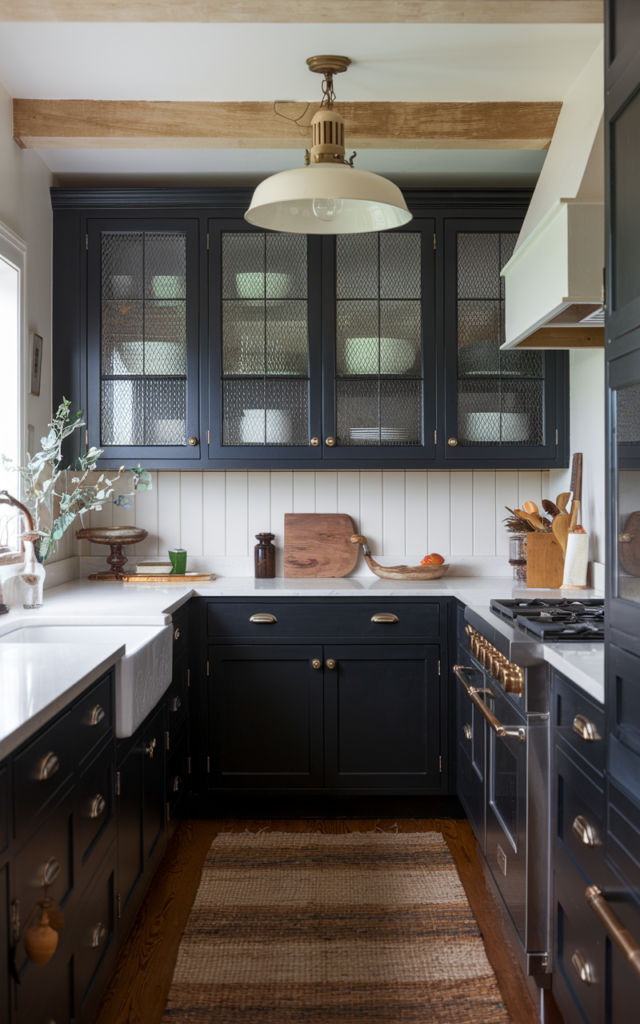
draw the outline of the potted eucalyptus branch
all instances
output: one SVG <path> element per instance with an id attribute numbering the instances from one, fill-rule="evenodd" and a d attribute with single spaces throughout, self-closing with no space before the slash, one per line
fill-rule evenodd
<path id="1" fill-rule="evenodd" d="M 73 418 L 70 411 L 71 402 L 64 398 L 49 426 L 49 434 L 41 439 L 42 450 L 33 455 L 26 454 L 28 459 L 26 466 L 14 466 L 11 460 L 2 455 L 4 466 L 19 473 L 23 482 L 24 498 L 33 518 L 34 549 L 37 560 L 42 563 L 55 552 L 58 543 L 76 517 L 82 522 L 86 512 L 101 510 L 105 503 L 112 503 L 122 508 L 130 508 L 133 491 L 151 489 L 151 474 L 139 466 L 128 471 L 121 467 L 113 478 L 101 474 L 96 482 L 89 482 L 89 475 L 95 471 L 103 450 L 92 447 L 69 467 L 63 469 L 62 447 L 66 439 L 85 425 L 82 410 L 78 410 Z M 132 473 L 132 491 L 113 500 L 114 485 L 125 472 Z"/>

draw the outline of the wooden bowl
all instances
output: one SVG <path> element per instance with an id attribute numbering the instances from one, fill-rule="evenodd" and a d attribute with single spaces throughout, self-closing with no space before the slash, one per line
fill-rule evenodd
<path id="1" fill-rule="evenodd" d="M 355 533 L 350 539 L 352 544 L 362 544 L 365 561 L 372 572 L 380 578 L 395 580 L 433 580 L 442 577 L 449 568 L 448 564 L 425 566 L 406 566 L 402 565 L 394 566 L 381 566 L 372 558 L 367 543 L 366 537 Z"/>

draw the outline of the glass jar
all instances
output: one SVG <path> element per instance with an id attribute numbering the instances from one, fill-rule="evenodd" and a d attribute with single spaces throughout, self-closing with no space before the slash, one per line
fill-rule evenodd
<path id="1" fill-rule="evenodd" d="M 527 553 L 527 533 L 512 534 L 509 540 L 509 564 L 513 566 L 513 577 L 516 581 L 526 583 L 527 573 L 526 557 Z"/>
<path id="2" fill-rule="evenodd" d="M 255 563 L 255 579 L 271 579 L 275 578 L 276 572 L 276 550 L 272 542 L 275 536 L 271 533 L 262 533 L 255 536 L 259 543 L 254 547 Z"/>

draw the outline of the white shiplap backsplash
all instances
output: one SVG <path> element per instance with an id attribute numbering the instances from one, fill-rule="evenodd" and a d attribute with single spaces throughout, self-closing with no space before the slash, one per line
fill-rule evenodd
<path id="1" fill-rule="evenodd" d="M 502 524 L 506 506 L 513 508 L 530 499 L 540 505 L 542 496 L 555 496 L 557 471 L 428 471 L 424 470 L 352 471 L 277 471 L 154 471 L 153 490 L 137 494 L 129 511 L 111 506 L 85 520 L 85 526 L 134 524 L 147 530 L 150 536 L 135 549 L 125 550 L 131 562 L 154 555 L 166 555 L 169 548 L 182 547 L 188 551 L 188 568 L 226 575 L 253 575 L 253 550 L 257 532 L 273 532 L 278 553 L 277 574 L 281 576 L 284 514 L 288 512 L 339 512 L 351 514 L 356 529 L 367 536 L 373 555 L 385 564 L 417 564 L 427 552 L 440 552 L 452 566 L 452 575 L 512 575 L 508 560 L 508 537 Z M 81 576 L 104 566 L 108 548 L 80 543 Z M 354 575 L 370 575 L 361 557 Z"/>

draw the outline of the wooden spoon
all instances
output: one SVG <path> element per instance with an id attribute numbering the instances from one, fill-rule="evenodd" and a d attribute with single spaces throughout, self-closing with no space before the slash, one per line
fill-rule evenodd
<path id="1" fill-rule="evenodd" d="M 560 546 L 564 556 L 566 553 L 568 535 L 571 517 L 564 512 L 554 517 L 552 524 L 552 531 Z"/>
<path id="2" fill-rule="evenodd" d="M 532 515 L 519 509 L 513 510 L 517 516 L 527 522 L 537 531 L 545 532 L 546 529 L 539 516 Z"/>
<path id="3" fill-rule="evenodd" d="M 530 501 L 523 502 L 523 507 L 524 511 L 525 511 L 531 515 L 539 515 L 539 508 L 535 503 Z"/>
<path id="4" fill-rule="evenodd" d="M 553 518 L 561 514 L 562 514 L 560 508 L 553 502 L 547 499 L 543 499 L 542 504 L 544 511 L 548 513 Z"/>
<path id="5" fill-rule="evenodd" d="M 561 512 L 566 513 L 567 511 L 567 504 L 571 495 L 571 492 L 561 492 L 556 499 L 556 504 Z"/>

